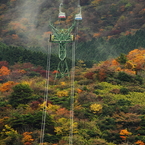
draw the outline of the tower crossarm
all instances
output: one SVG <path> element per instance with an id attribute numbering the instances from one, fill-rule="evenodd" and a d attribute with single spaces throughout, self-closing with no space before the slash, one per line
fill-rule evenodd
<path id="1" fill-rule="evenodd" d="M 56 43 L 61 43 L 62 41 L 68 43 L 66 42 L 70 42 L 74 41 L 74 37 L 75 36 L 71 35 L 71 33 L 74 28 L 76 24 L 76 22 L 74 22 L 71 27 L 70 27 L 67 29 L 58 29 L 53 26 L 53 24 L 50 24 L 50 26 L 52 29 L 53 33 L 50 37 L 50 41 Z"/>

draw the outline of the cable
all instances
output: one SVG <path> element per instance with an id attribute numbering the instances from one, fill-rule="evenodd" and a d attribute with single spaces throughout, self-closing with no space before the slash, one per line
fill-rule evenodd
<path id="1" fill-rule="evenodd" d="M 73 145 L 73 129 L 74 115 L 74 84 L 75 70 L 75 42 L 73 42 L 72 47 L 72 63 L 71 78 L 71 91 L 70 106 L 70 126 L 69 141 L 69 145 Z"/>
<path id="2" fill-rule="evenodd" d="M 48 50 L 47 54 L 48 52 L 47 56 L 47 60 L 46 73 L 46 78 L 45 87 L 44 102 L 47 104 L 44 104 L 42 114 L 41 130 L 40 137 L 40 144 L 44 142 L 45 127 L 46 119 L 46 115 L 47 111 L 46 113 L 47 109 L 48 95 L 49 80 L 50 69 L 50 65 L 51 53 L 51 43 L 47 43 L 50 45 L 48 45 L 48 49 L 46 50 Z"/>
<path id="3" fill-rule="evenodd" d="M 77 49 L 78 39 L 77 39 L 73 42 L 72 47 L 72 64 L 71 79 L 71 91 L 70 106 L 70 125 L 69 140 L 69 145 L 73 145 L 73 133 L 74 127 L 73 129 L 74 117 L 74 94 L 75 96 L 74 92 L 75 84 L 74 85 L 75 77 L 75 50 Z M 76 24 L 75 36 L 79 35 L 78 34 L 78 22 L 79 24 L 78 20 Z"/>

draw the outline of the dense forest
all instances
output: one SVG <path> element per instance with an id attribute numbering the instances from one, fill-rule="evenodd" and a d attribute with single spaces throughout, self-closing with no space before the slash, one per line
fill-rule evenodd
<path id="1" fill-rule="evenodd" d="M 58 48 L 56 44 L 51 44 L 52 54 L 48 53 L 50 43 L 48 41 L 52 32 L 48 23 L 53 23 L 58 29 L 70 27 L 74 21 L 74 16 L 78 11 L 78 0 L 63 0 L 63 12 L 66 12 L 68 18 L 64 21 L 58 21 L 58 10 L 61 0 L 0 0 L 0 145 L 69 145 L 70 126 L 71 118 L 72 89 L 74 92 L 74 98 L 73 137 L 73 145 L 145 145 L 145 50 L 145 4 L 144 0 L 80 0 L 82 11 L 83 20 L 77 24 L 72 33 L 76 36 L 75 65 L 74 88 L 72 88 L 72 71 L 71 44 L 67 44 L 67 56 L 66 60 L 69 67 L 70 75 L 63 78 L 56 77 L 59 72 L 57 68 L 60 61 L 58 55 Z M 45 121 L 44 143 L 40 144 L 43 123 L 44 107 L 46 112 Z M 48 63 L 50 68 L 48 70 Z"/>
<path id="2" fill-rule="evenodd" d="M 73 141 L 75 145 L 132 145 L 141 145 L 145 144 L 145 132 L 144 128 L 145 122 L 145 105 L 144 101 L 145 93 L 145 82 L 144 78 L 145 74 L 145 58 L 144 60 L 145 49 L 141 48 L 130 51 L 127 55 L 121 54 L 118 58 L 106 60 L 94 65 L 88 69 L 83 61 L 78 61 L 76 65 L 75 78 L 74 99 L 75 97 L 74 106 L 74 123 L 73 121 L 74 132 Z M 42 121 L 43 107 L 47 104 L 46 113 L 46 126 L 44 138 L 44 145 L 68 145 L 70 120 L 70 96 L 71 88 L 70 77 L 54 80 L 56 71 L 50 71 L 49 76 L 50 83 L 48 89 L 46 83 L 47 79 L 45 75 L 47 71 L 38 66 L 28 62 L 23 63 L 19 62 L 10 65 L 8 62 L 3 60 L 4 61 L 0 61 L 0 141 L 1 145 L 38 145 L 40 140 L 41 126 Z M 46 88 L 48 91 L 48 99 L 46 103 L 45 101 Z"/>

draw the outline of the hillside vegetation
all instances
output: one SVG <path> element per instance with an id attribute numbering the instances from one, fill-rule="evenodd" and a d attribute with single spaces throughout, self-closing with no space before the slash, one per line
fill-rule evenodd
<path id="1" fill-rule="evenodd" d="M 75 145 L 132 145 L 141 145 L 145 144 L 145 130 L 144 132 L 145 118 L 144 114 L 145 112 L 145 85 L 144 81 L 145 71 L 145 57 L 144 59 L 145 49 L 135 49 L 126 55 L 122 54 L 115 59 L 106 60 L 94 65 L 92 68 L 87 68 L 83 61 L 77 61 L 75 76 L 74 115 L 74 135 L 73 140 Z M 47 89 L 46 83 L 47 79 L 44 72 L 38 67 L 29 62 L 25 63 L 16 63 L 13 65 L 9 65 L 8 61 L 0 61 L 0 138 L 1 145 L 39 145 L 40 134 L 43 110 L 43 106 L 47 104 L 46 112 L 46 126 L 44 138 L 45 145 L 68 145 L 70 118 L 70 106 L 71 82 L 69 78 L 58 79 L 54 81 L 55 75 L 55 71 L 50 72 L 49 81 L 50 84 Z M 47 102 L 43 101 L 47 92 L 48 88 L 48 98 Z"/>
<path id="2" fill-rule="evenodd" d="M 76 35 L 76 54 L 74 86 L 74 112 L 73 133 L 73 145 L 145 145 L 145 40 L 145 4 L 144 0 L 80 0 L 83 18 L 82 22 L 79 22 L 76 28 L 72 33 Z M 45 124 L 44 145 L 69 145 L 70 120 L 72 95 L 72 82 L 71 77 L 65 77 L 60 79 L 56 78 L 58 72 L 57 67 L 59 62 L 57 45 L 48 42 L 51 31 L 49 24 L 51 22 L 58 28 L 66 28 L 70 27 L 74 20 L 74 16 L 78 11 L 77 6 L 79 1 L 75 0 L 64 0 L 63 11 L 68 15 L 65 21 L 58 21 L 58 8 L 61 1 L 55 0 L 51 1 L 45 0 L 1 0 L 0 3 L 0 145 L 39 145 L 42 131 L 44 108 L 46 108 Z M 67 60 L 70 72 L 72 68 L 71 63 L 72 47 L 70 43 L 67 46 Z M 47 52 L 52 48 L 52 54 Z M 48 67 L 49 61 L 51 65 Z"/>
<path id="3" fill-rule="evenodd" d="M 144 0 L 92 0 L 81 0 L 80 3 L 82 7 L 82 11 L 83 19 L 79 24 L 77 36 L 79 43 L 77 46 L 76 54 L 76 58 L 85 60 L 92 60 L 97 62 L 101 60 L 105 60 L 109 58 L 116 57 L 121 53 L 125 53 L 126 54 L 130 51 L 136 48 L 137 49 L 140 47 L 145 47 L 144 41 L 145 31 L 145 4 Z M 28 1 L 14 0 L 2 0 L 0 3 L 0 41 L 8 45 L 17 46 L 31 47 L 31 49 L 36 48 L 40 48 L 39 50 L 45 52 L 48 45 L 48 39 L 51 32 L 49 25 L 50 22 L 54 23 L 55 26 L 59 28 L 66 28 L 71 25 L 74 19 L 74 15 L 78 12 L 77 8 L 78 2 L 77 0 L 69 0 L 71 1 L 64 0 L 63 11 L 65 11 L 67 15 L 67 21 L 60 23 L 57 18 L 58 14 L 58 8 L 61 1 L 55 0 L 51 1 L 43 0 Z M 52 49 L 53 53 L 57 53 L 56 49 Z M 70 49 L 67 50 L 70 51 Z"/>

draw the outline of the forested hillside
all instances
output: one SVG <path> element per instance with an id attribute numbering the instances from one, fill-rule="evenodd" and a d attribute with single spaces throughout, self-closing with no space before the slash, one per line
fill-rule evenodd
<path id="1" fill-rule="evenodd" d="M 77 45 L 76 56 L 77 59 L 84 59 L 96 61 L 105 60 L 109 58 L 116 57 L 121 53 L 127 53 L 133 49 L 141 47 L 145 47 L 144 41 L 145 31 L 145 4 L 144 0 L 81 0 L 80 1 L 82 8 L 83 21 L 79 23 L 79 26 L 77 36 L 79 40 L 79 44 Z M 55 0 L 51 1 L 45 0 L 24 1 L 20 0 L 2 0 L 0 3 L 0 41 L 8 45 L 30 47 L 31 49 L 38 48 L 42 51 L 46 51 L 48 44 L 48 38 L 51 33 L 51 30 L 49 26 L 50 22 L 54 23 L 57 27 L 60 27 L 57 17 L 58 15 L 58 8 L 61 1 Z M 67 20 L 64 22 L 62 22 L 62 27 L 66 27 L 70 26 L 74 19 L 74 16 L 77 11 L 78 0 L 69 0 L 71 1 L 64 0 L 63 12 L 64 10 L 67 15 Z M 53 53 L 57 53 L 55 49 L 53 49 Z M 68 48 L 68 53 L 70 50 Z"/>
<path id="2" fill-rule="evenodd" d="M 84 61 L 79 61 L 77 62 L 75 74 L 74 103 L 73 144 L 76 145 L 145 145 L 145 132 L 144 128 L 145 124 L 145 70 L 145 49 L 141 48 L 129 52 L 127 55 L 123 54 L 116 58 L 103 61 L 90 68 L 85 67 Z M 35 65 L 29 62 L 25 63 L 20 63 L 10 64 L 6 61 L 0 61 L 0 145 L 39 145 L 40 140 L 42 117 L 44 106 L 46 106 L 46 120 L 45 125 L 46 125 L 43 145 L 69 145 L 69 140 L 70 114 L 71 82 L 70 78 L 54 79 L 56 71 L 49 71 L 49 86 L 46 85 L 47 78 L 46 77 L 47 70 L 42 69 L 42 67 Z M 48 90 L 48 100 L 44 102 Z"/>
<path id="3" fill-rule="evenodd" d="M 67 13 L 67 19 L 64 21 L 58 21 L 59 4 L 63 1 L 59 0 L 0 0 L 0 145 L 40 145 L 41 136 L 44 131 L 44 145 L 69 145 L 71 113 L 72 93 L 74 90 L 74 104 L 73 108 L 74 113 L 72 125 L 73 127 L 73 145 L 145 145 L 145 0 L 80 0 L 82 11 L 83 20 L 77 24 L 72 33 L 75 34 L 76 46 L 75 57 L 76 55 L 74 83 L 72 77 L 56 78 L 60 72 L 56 69 L 60 61 L 58 57 L 58 48 L 56 44 L 49 45 L 49 37 L 52 32 L 48 23 L 52 23 L 58 28 L 69 28 L 74 21 L 74 17 L 78 10 L 78 0 L 64 0 L 62 11 Z M 71 75 L 72 64 L 71 55 L 71 44 L 67 44 L 67 61 Z M 45 131 L 42 128 L 45 119 Z M 48 53 L 51 48 L 52 54 Z M 50 69 L 47 68 L 50 63 Z M 45 108 L 45 117 L 43 118 Z M 71 87 L 73 82 L 74 88 Z"/>

